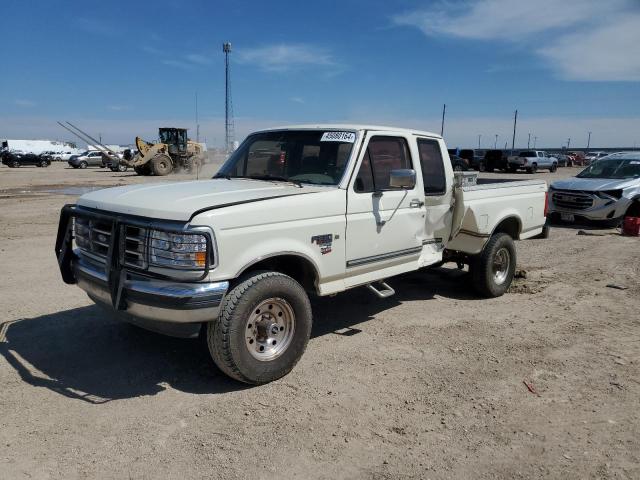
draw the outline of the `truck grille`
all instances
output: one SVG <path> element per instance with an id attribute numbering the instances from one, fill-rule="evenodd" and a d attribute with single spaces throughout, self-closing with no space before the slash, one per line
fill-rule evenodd
<path id="1" fill-rule="evenodd" d="M 105 262 L 111 240 L 113 223 L 107 221 L 97 220 L 75 217 L 75 238 L 77 246 L 84 252 L 95 258 L 100 259 Z"/>
<path id="2" fill-rule="evenodd" d="M 97 220 L 80 217 L 75 217 L 75 240 L 82 253 L 95 261 L 105 264 L 112 236 L 113 222 L 106 220 Z M 122 225 L 119 236 L 120 246 L 120 262 L 124 265 L 142 269 L 147 268 L 147 228 L 129 225 Z"/>
<path id="3" fill-rule="evenodd" d="M 555 205 L 563 209 L 576 210 L 584 210 L 593 206 L 594 200 L 590 194 L 582 192 L 572 191 L 554 191 L 552 195 L 552 199 Z"/>
<path id="4" fill-rule="evenodd" d="M 183 270 L 180 274 L 188 278 L 200 278 L 215 262 L 210 236 L 196 231 L 186 232 L 183 224 L 164 224 L 152 227 L 145 221 L 123 217 L 113 217 L 99 213 L 94 216 L 88 212 L 79 211 L 73 218 L 73 238 L 77 252 L 83 260 L 99 268 L 104 268 L 106 272 L 117 265 L 133 270 L 144 271 L 164 275 L 166 269 Z M 201 252 L 206 255 L 203 264 L 197 265 L 187 261 L 189 255 L 195 256 Z M 156 261 L 154 257 L 161 257 L 172 261 Z M 152 245 L 152 240 L 157 243 L 158 238 L 163 241 L 156 245 Z M 107 260 L 110 254 L 114 255 L 107 266 Z M 194 236 L 194 240 L 189 239 L 190 234 Z"/>
<path id="5" fill-rule="evenodd" d="M 147 268 L 147 255 L 146 253 L 147 237 L 148 230 L 140 227 L 128 225 L 122 227 L 123 231 L 122 240 L 124 248 L 121 249 L 121 260 L 124 265 L 140 268 Z"/>

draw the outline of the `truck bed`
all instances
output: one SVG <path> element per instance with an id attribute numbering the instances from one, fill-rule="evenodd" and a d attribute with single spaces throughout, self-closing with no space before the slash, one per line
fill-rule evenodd
<path id="1" fill-rule="evenodd" d="M 514 235 L 515 239 L 529 238 L 540 233 L 545 222 L 544 209 L 547 186 L 545 180 L 516 180 L 500 178 L 479 179 L 476 185 L 462 187 L 460 198 L 462 207 L 457 206 L 454 224 L 454 234 L 448 248 L 473 254 L 480 252 L 484 244 L 501 222 L 507 221 L 515 224 L 517 231 Z"/>

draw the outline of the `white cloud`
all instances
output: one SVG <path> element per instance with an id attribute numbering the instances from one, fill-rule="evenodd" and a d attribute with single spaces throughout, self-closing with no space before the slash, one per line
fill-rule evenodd
<path id="1" fill-rule="evenodd" d="M 127 105 L 108 105 L 107 108 L 108 110 L 115 111 L 125 111 L 130 109 L 131 108 Z"/>
<path id="2" fill-rule="evenodd" d="M 237 56 L 239 63 L 253 64 L 266 71 L 277 72 L 281 72 L 304 68 L 315 67 L 335 67 L 337 65 L 332 55 L 325 49 L 310 45 L 304 44 L 279 44 L 259 47 L 249 49 L 239 50 Z"/>
<path id="3" fill-rule="evenodd" d="M 538 54 L 549 61 L 563 79 L 570 80 L 609 81 L 640 81 L 640 14 L 626 16 L 614 24 L 607 24 L 579 34 L 572 34 L 561 37 L 556 42 L 538 50 Z"/>
<path id="4" fill-rule="evenodd" d="M 212 62 L 212 58 L 204 55 L 195 53 L 191 53 L 186 56 L 186 58 L 189 62 L 201 65 L 207 65 L 211 63 Z"/>
<path id="5" fill-rule="evenodd" d="M 305 102 L 303 98 L 302 97 L 294 96 L 289 98 L 290 101 L 295 103 L 304 104 Z"/>
<path id="6" fill-rule="evenodd" d="M 33 101 L 25 99 L 16 99 L 15 101 L 14 99 L 14 104 L 20 107 L 25 108 L 31 108 L 36 106 L 37 104 Z"/>
<path id="7" fill-rule="evenodd" d="M 416 27 L 429 37 L 451 36 L 464 39 L 504 41 L 529 50 L 547 63 L 560 78 L 571 80 L 600 81 L 631 81 L 640 80 L 640 56 L 636 53 L 640 41 L 640 3 L 636 0 L 536 0 L 468 0 L 461 2 L 439 2 L 428 8 L 395 15 L 392 20 L 395 25 Z"/>

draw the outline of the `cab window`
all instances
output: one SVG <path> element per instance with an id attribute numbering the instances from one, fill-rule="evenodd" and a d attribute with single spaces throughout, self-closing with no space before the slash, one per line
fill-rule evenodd
<path id="1" fill-rule="evenodd" d="M 439 144 L 437 140 L 420 138 L 417 140 L 422 172 L 425 195 L 440 195 L 445 193 L 446 189 L 446 178 L 444 169 L 443 160 Z"/>
<path id="2" fill-rule="evenodd" d="M 367 149 L 365 152 L 354 186 L 356 192 L 363 193 L 385 190 L 390 190 L 390 171 L 396 169 L 411 169 L 412 165 L 407 143 L 406 139 L 399 137 L 395 137 L 377 136 L 370 139 Z"/>

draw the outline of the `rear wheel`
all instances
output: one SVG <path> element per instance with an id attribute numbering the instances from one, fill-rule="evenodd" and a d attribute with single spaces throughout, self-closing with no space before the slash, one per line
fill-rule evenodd
<path id="1" fill-rule="evenodd" d="M 81 163 L 80 161 L 79 168 L 84 169 L 86 169 L 88 167 L 88 163 L 86 161 L 82 161 Z"/>
<path id="2" fill-rule="evenodd" d="M 515 245 L 512 238 L 507 234 L 503 233 L 499 233 L 492 236 L 484 247 L 483 251 L 472 259 L 470 267 L 474 288 L 482 295 L 486 297 L 497 297 L 503 295 L 507 290 L 512 282 L 516 266 L 516 254 Z"/>
<path id="3" fill-rule="evenodd" d="M 13 168 L 17 168 L 21 166 L 20 165 L 19 161 L 15 161 L 15 160 L 10 164 Z"/>
<path id="4" fill-rule="evenodd" d="M 42 167 L 47 167 L 48 165 L 46 160 L 43 160 L 39 162 L 39 166 Z"/>
<path id="5" fill-rule="evenodd" d="M 169 174 L 173 170 L 173 166 L 172 161 L 170 157 L 166 155 L 161 154 L 155 156 L 151 161 L 151 168 L 154 175 L 159 176 L 164 176 Z"/>
<path id="6" fill-rule="evenodd" d="M 312 323 L 312 314 L 309 299 L 301 285 L 290 277 L 277 272 L 256 272 L 240 283 L 227 294 L 221 306 L 219 318 L 207 325 L 207 342 L 211 356 L 216 364 L 224 373 L 237 380 L 252 384 L 264 384 L 282 377 L 291 371 L 303 354 L 310 336 Z"/>

